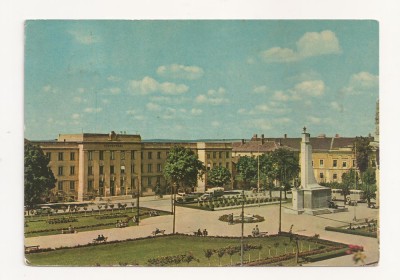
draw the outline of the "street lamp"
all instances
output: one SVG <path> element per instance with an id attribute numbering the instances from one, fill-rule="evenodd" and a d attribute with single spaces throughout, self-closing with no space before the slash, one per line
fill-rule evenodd
<path id="1" fill-rule="evenodd" d="M 174 183 L 173 186 L 173 234 L 175 234 L 175 230 L 176 214 L 176 183 Z"/>
<path id="2" fill-rule="evenodd" d="M 244 251 L 243 244 L 244 228 L 244 189 L 242 189 L 242 203 L 241 220 L 241 257 L 240 262 L 241 260 L 241 266 L 243 266 L 243 255 Z"/>

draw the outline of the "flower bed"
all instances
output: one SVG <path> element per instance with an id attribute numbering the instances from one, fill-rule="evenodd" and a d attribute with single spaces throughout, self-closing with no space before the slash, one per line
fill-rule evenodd
<path id="1" fill-rule="evenodd" d="M 367 237 L 377 238 L 377 232 L 369 232 L 362 230 L 360 230 L 354 227 L 355 228 L 350 229 L 339 227 L 334 227 L 329 226 L 325 227 L 325 230 L 343 233 L 357 235 L 359 235 Z"/>

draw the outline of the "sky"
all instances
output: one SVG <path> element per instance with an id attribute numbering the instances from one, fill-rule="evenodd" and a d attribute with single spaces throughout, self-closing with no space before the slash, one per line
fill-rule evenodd
<path id="1" fill-rule="evenodd" d="M 375 132 L 375 111 L 379 88 L 379 23 L 371 20 L 336 21 L 316 20 L 218 20 L 212 21 L 178 20 L 157 21 L 31 20 L 25 22 L 25 41 L 24 128 L 25 138 L 32 140 L 56 139 L 58 134 L 77 133 L 104 133 L 124 131 L 128 134 L 140 134 L 143 139 L 236 139 L 249 138 L 256 133 L 271 137 L 300 137 L 304 125 L 312 137 L 321 134 L 347 136 L 366 136 Z"/>

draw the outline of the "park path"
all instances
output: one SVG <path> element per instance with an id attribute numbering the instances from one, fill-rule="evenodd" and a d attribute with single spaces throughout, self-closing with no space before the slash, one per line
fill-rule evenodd
<path id="1" fill-rule="evenodd" d="M 334 232 L 325 231 L 325 226 L 342 226 L 346 222 L 351 222 L 354 217 L 354 208 L 349 206 L 349 212 L 344 212 L 317 216 L 288 214 L 282 208 L 282 231 L 288 231 L 293 223 L 293 233 L 309 236 L 319 234 L 320 238 L 349 244 L 355 244 L 364 246 L 367 264 L 379 261 L 379 246 L 376 238 L 372 238 Z M 72 246 L 88 244 L 100 234 L 107 236 L 109 241 L 150 236 L 154 228 L 165 229 L 167 234 L 172 232 L 173 215 L 165 215 L 142 220 L 139 226 L 133 226 L 125 228 L 115 228 L 60 235 L 32 237 L 25 239 L 25 246 L 38 245 L 42 248 L 55 248 L 63 246 Z M 241 236 L 241 224 L 230 225 L 217 219 L 222 215 L 231 213 L 239 214 L 241 210 L 237 209 L 214 211 L 206 211 L 182 207 L 176 207 L 177 211 L 176 218 L 176 232 L 190 234 L 197 230 L 206 228 L 210 235 L 229 236 Z M 245 214 L 256 214 L 264 217 L 265 221 L 258 223 L 260 230 L 273 234 L 278 232 L 279 205 L 259 206 L 245 208 Z M 312 266 L 328 266 L 333 265 L 346 266 L 353 265 L 350 255 L 339 258 L 330 260 L 313 263 Z M 141 206 L 170 211 L 171 207 L 167 198 L 160 200 L 150 200 L 141 202 Z M 357 219 L 362 220 L 366 218 L 377 218 L 378 210 L 368 208 L 364 205 L 358 205 L 357 210 Z M 245 237 L 250 234 L 256 224 L 244 224 L 244 233 Z"/>

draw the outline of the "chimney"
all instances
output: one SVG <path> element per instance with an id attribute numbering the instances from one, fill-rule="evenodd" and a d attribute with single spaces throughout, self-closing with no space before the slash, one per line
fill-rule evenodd
<path id="1" fill-rule="evenodd" d="M 257 140 L 258 135 L 256 134 L 254 134 L 253 137 L 254 140 Z"/>
<path id="2" fill-rule="evenodd" d="M 261 134 L 261 143 L 263 146 L 264 142 L 264 134 Z"/>
<path id="3" fill-rule="evenodd" d="M 335 134 L 335 138 L 339 138 L 341 136 L 339 134 Z"/>
<path id="4" fill-rule="evenodd" d="M 287 138 L 287 134 L 285 132 L 284 136 L 285 140 Z"/>
<path id="5" fill-rule="evenodd" d="M 245 142 L 245 140 L 243 138 L 241 141 L 242 146 Z"/>

